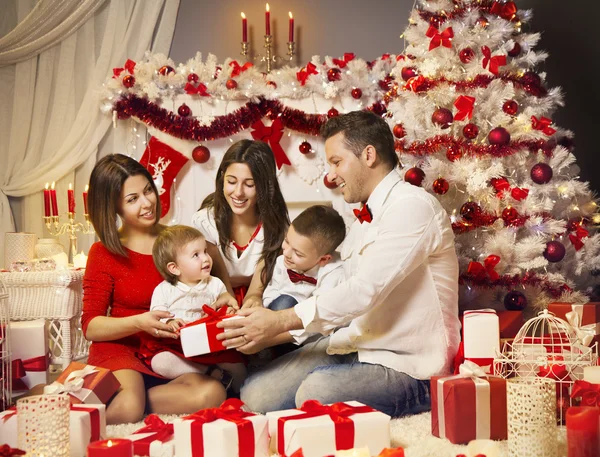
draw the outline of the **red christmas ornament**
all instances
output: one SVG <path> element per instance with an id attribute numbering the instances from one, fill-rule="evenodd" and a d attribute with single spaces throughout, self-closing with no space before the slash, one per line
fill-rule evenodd
<path id="1" fill-rule="evenodd" d="M 379 87 L 384 91 L 388 91 L 391 87 L 392 83 L 392 80 L 387 77 L 383 80 L 379 80 L 378 83 Z"/>
<path id="2" fill-rule="evenodd" d="M 568 221 L 566 228 L 567 228 L 567 232 L 571 232 L 576 230 L 577 228 L 582 227 L 584 226 L 585 220 L 582 218 L 573 218 Z"/>
<path id="3" fill-rule="evenodd" d="M 553 263 L 561 261 L 564 257 L 566 253 L 566 250 L 564 245 L 558 241 L 554 240 L 550 241 L 546 244 L 546 248 L 543 254 L 548 261 Z"/>
<path id="4" fill-rule="evenodd" d="M 327 113 L 327 117 L 330 118 L 338 116 L 339 114 L 338 110 L 334 108 L 331 108 Z"/>
<path id="5" fill-rule="evenodd" d="M 493 188 L 495 193 L 498 194 L 504 191 L 509 189 L 510 187 L 509 181 L 506 178 L 502 177 L 500 178 L 491 178 L 490 183 Z"/>
<path id="6" fill-rule="evenodd" d="M 546 184 L 551 180 L 553 176 L 553 172 L 552 168 L 548 165 L 544 163 L 538 163 L 532 167 L 530 174 L 532 181 L 537 184 Z"/>
<path id="7" fill-rule="evenodd" d="M 404 180 L 415 186 L 420 186 L 425 176 L 423 170 L 417 167 L 414 167 L 407 170 L 404 176 Z"/>
<path id="8" fill-rule="evenodd" d="M 193 84 L 197 83 L 199 79 L 199 77 L 198 75 L 194 73 L 190 73 L 187 78 L 188 82 L 189 82 Z"/>
<path id="9" fill-rule="evenodd" d="M 178 109 L 178 114 L 183 117 L 186 117 L 190 115 L 191 113 L 191 109 L 186 104 L 182 104 Z"/>
<path id="10" fill-rule="evenodd" d="M 505 224 L 505 226 L 510 226 L 514 224 L 518 219 L 519 215 L 518 211 L 514 208 L 509 206 L 502 211 L 502 218 Z"/>
<path id="11" fill-rule="evenodd" d="M 482 211 L 480 206 L 474 202 L 470 201 L 463 204 L 460 209 L 460 213 L 463 219 L 470 222 L 481 216 Z"/>
<path id="12" fill-rule="evenodd" d="M 123 79 L 123 85 L 128 88 L 130 88 L 134 86 L 136 81 L 134 76 L 130 75 L 126 75 Z"/>
<path id="13" fill-rule="evenodd" d="M 541 85 L 541 79 L 540 77 L 537 73 L 530 71 L 524 74 L 521 78 L 521 82 L 524 84 L 528 85 L 539 86 Z"/>
<path id="14" fill-rule="evenodd" d="M 270 80 L 266 82 L 266 84 L 274 88 L 277 88 L 277 84 L 273 81 L 270 81 Z"/>
<path id="15" fill-rule="evenodd" d="M 527 305 L 527 300 L 526 296 L 522 293 L 518 291 L 513 290 L 508 292 L 504 298 L 504 305 L 507 310 L 512 311 L 521 311 L 525 309 Z"/>
<path id="16" fill-rule="evenodd" d="M 222 70 L 223 69 L 219 66 L 216 66 L 214 76 L 213 74 L 213 79 L 217 79 Z"/>
<path id="17" fill-rule="evenodd" d="M 236 81 L 233 79 L 228 79 L 226 83 L 226 87 L 228 90 L 232 90 L 237 88 L 238 86 L 237 81 Z"/>
<path id="18" fill-rule="evenodd" d="M 432 122 L 437 125 L 441 126 L 442 130 L 448 128 L 453 121 L 453 114 L 449 109 L 445 108 L 440 108 L 435 110 L 432 116 Z"/>
<path id="19" fill-rule="evenodd" d="M 515 115 L 518 111 L 518 104 L 516 101 L 512 100 L 508 100 L 503 104 L 502 108 L 505 113 L 511 115 Z"/>
<path id="20" fill-rule="evenodd" d="M 462 153 L 460 149 L 457 145 L 451 144 L 453 145 L 448 146 L 446 153 L 446 156 L 449 161 L 453 162 L 461 158 L 462 157 Z"/>
<path id="21" fill-rule="evenodd" d="M 338 68 L 330 68 L 327 72 L 327 77 L 330 82 L 339 81 L 341 78 L 341 70 Z"/>
<path id="22" fill-rule="evenodd" d="M 471 140 L 476 138 L 479 132 L 479 128 L 475 124 L 469 123 L 470 124 L 466 124 L 463 128 L 463 133 L 464 137 Z"/>
<path id="23" fill-rule="evenodd" d="M 449 185 L 448 181 L 443 178 L 437 178 L 433 183 L 432 187 L 435 193 L 440 195 L 444 195 L 449 189 Z"/>
<path id="24" fill-rule="evenodd" d="M 192 157 L 195 162 L 202 164 L 202 163 L 206 163 L 210 158 L 210 150 L 205 146 L 201 145 L 196 147 L 195 147 L 192 153 Z"/>
<path id="25" fill-rule="evenodd" d="M 495 145 L 505 145 L 509 144 L 510 140 L 510 134 L 505 128 L 501 127 L 496 127 L 489 132 L 488 137 L 488 143 Z"/>
<path id="26" fill-rule="evenodd" d="M 403 138 L 406 134 L 405 132 L 402 124 L 396 124 L 393 128 L 393 135 L 397 138 L 399 139 Z"/>
<path id="27" fill-rule="evenodd" d="M 362 90 L 359 88 L 353 88 L 351 92 L 351 96 L 355 99 L 360 99 L 362 96 Z"/>
<path id="28" fill-rule="evenodd" d="M 307 154 L 311 152 L 312 147 L 310 143 L 306 141 L 303 141 L 299 146 L 299 151 L 303 154 Z"/>
<path id="29" fill-rule="evenodd" d="M 510 57 L 515 57 L 519 55 L 521 51 L 521 47 L 519 43 L 515 43 L 514 47 L 507 53 Z"/>
<path id="30" fill-rule="evenodd" d="M 418 75 L 417 70 L 415 67 L 408 66 L 410 67 L 403 67 L 401 71 L 401 76 L 404 81 L 407 81 L 412 78 Z"/>
<path id="31" fill-rule="evenodd" d="M 338 187 L 336 183 L 333 181 L 329 181 L 327 177 L 327 174 L 325 174 L 323 180 L 324 185 L 329 189 L 334 189 Z"/>
<path id="32" fill-rule="evenodd" d="M 159 74 L 164 76 L 175 72 L 174 68 L 170 66 L 166 65 L 163 65 L 159 70 Z"/>
<path id="33" fill-rule="evenodd" d="M 488 19 L 484 16 L 480 16 L 477 20 L 477 24 L 481 26 L 479 27 L 486 28 L 489 24 L 489 23 Z"/>
<path id="34" fill-rule="evenodd" d="M 463 48 L 459 53 L 459 59 L 460 59 L 462 63 L 469 63 L 475 56 L 475 52 L 470 48 Z"/>

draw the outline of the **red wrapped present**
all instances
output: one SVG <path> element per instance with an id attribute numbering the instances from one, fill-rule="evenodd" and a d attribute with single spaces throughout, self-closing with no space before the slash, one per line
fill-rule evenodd
<path id="1" fill-rule="evenodd" d="M 45 320 L 33 320 L 35 321 L 15 322 L 10 322 L 11 351 L 12 371 L 12 387 L 13 397 L 19 396 L 25 393 L 36 385 L 48 383 L 48 371 L 49 367 L 48 348 L 48 338 L 46 324 Z"/>
<path id="2" fill-rule="evenodd" d="M 576 329 L 578 337 L 584 346 L 589 346 L 597 342 L 600 343 L 600 302 L 591 302 L 583 305 L 579 304 L 561 303 L 552 303 L 548 305 L 548 310 L 560 318 L 565 320 Z"/>
<path id="3" fill-rule="evenodd" d="M 173 424 L 166 423 L 155 414 L 151 414 L 145 418 L 144 423 L 147 425 L 125 438 L 133 441 L 134 453 L 137 456 L 162 457 L 172 457 L 174 454 L 174 428 Z"/>
<path id="4" fill-rule="evenodd" d="M 507 439 L 507 409 L 506 380 L 499 377 L 487 376 L 482 369 L 466 361 L 461 367 L 461 374 L 452 376 L 435 376 L 431 378 L 431 404 L 432 434 L 438 437 L 447 439 L 454 444 L 467 444 L 470 440 L 483 439 L 503 440 Z"/>
<path id="5" fill-rule="evenodd" d="M 522 311 L 510 311 L 506 310 L 497 312 L 499 320 L 499 324 L 500 336 L 501 339 L 514 338 L 518 332 L 525 322 Z"/>
<path id="6" fill-rule="evenodd" d="M 44 388 L 44 394 L 61 394 L 65 393 L 70 395 L 72 404 L 82 403 L 91 404 L 106 404 L 110 399 L 118 390 L 121 387 L 119 382 L 111 371 L 107 369 L 77 362 L 71 362 L 56 381 Z"/>

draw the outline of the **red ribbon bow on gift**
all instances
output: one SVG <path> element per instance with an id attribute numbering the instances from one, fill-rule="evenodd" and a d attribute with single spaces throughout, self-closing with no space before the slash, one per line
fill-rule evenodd
<path id="1" fill-rule="evenodd" d="M 302 87 L 305 85 L 308 78 L 311 74 L 318 74 L 318 70 L 317 72 L 316 67 L 313 63 L 308 63 L 306 67 L 297 72 L 296 77 L 297 75 L 297 80 L 300 81 Z"/>
<path id="2" fill-rule="evenodd" d="M 317 284 L 317 279 L 303 274 L 301 274 L 287 268 L 287 272 L 289 277 L 291 281 L 295 284 L 299 282 L 306 282 L 315 285 Z"/>
<path id="3" fill-rule="evenodd" d="M 427 31 L 425 35 L 431 39 L 429 47 L 429 51 L 433 50 L 441 45 L 448 48 L 452 47 L 453 30 L 451 27 L 447 27 L 444 31 L 440 33 L 434 26 L 430 26 Z"/>
<path id="4" fill-rule="evenodd" d="M 223 306 L 216 310 L 215 310 L 206 304 L 202 306 L 202 311 L 206 314 L 203 318 L 186 324 L 180 328 L 180 329 L 206 323 L 221 320 L 227 316 L 227 306 Z"/>
<path id="5" fill-rule="evenodd" d="M 356 209 L 353 209 L 354 214 L 361 224 L 364 222 L 370 223 L 372 220 L 372 215 L 370 209 L 367 204 L 364 204 L 360 210 Z"/>
<path id="6" fill-rule="evenodd" d="M 200 83 L 197 88 L 192 84 L 188 82 L 185 86 L 184 88 L 185 92 L 189 95 L 210 96 L 210 95 L 207 91 L 207 86 L 202 83 Z"/>
<path id="7" fill-rule="evenodd" d="M 545 117 L 543 117 L 539 120 L 534 116 L 531 117 L 532 125 L 533 129 L 541 131 L 548 136 L 550 136 L 556 133 L 556 129 L 550 127 L 552 120 Z"/>
<path id="8" fill-rule="evenodd" d="M 260 140 L 269 143 L 273 152 L 276 162 L 278 170 L 285 164 L 288 165 L 292 165 L 283 149 L 279 143 L 283 135 L 283 122 L 278 118 L 276 118 L 269 127 L 265 126 L 260 119 L 250 126 L 254 129 L 251 133 L 252 137 L 256 140 Z"/>
<path id="9" fill-rule="evenodd" d="M 14 359 L 12 362 L 12 378 L 13 390 L 18 391 L 29 389 L 22 379 L 28 374 L 25 372 L 42 372 L 48 370 L 48 360 L 47 355 L 44 355 L 24 360 L 20 359 Z"/>
<path id="10" fill-rule="evenodd" d="M 126 69 L 129 73 L 133 75 L 136 64 L 136 62 L 130 59 L 128 59 L 125 64 L 123 68 L 113 68 L 113 79 L 119 77 L 122 72 Z"/>
<path id="11" fill-rule="evenodd" d="M 495 75 L 498 75 L 498 67 L 506 65 L 506 55 L 500 55 L 492 57 L 490 48 L 486 46 L 481 47 L 484 58 L 482 64 L 483 68 L 487 68 L 489 63 L 489 71 Z"/>
<path id="12" fill-rule="evenodd" d="M 476 99 L 470 96 L 460 95 L 456 100 L 454 104 L 458 111 L 456 115 L 454 116 L 454 120 L 458 121 L 463 120 L 467 117 L 472 120 L 474 104 Z"/>
<path id="13" fill-rule="evenodd" d="M 14 448 L 11 448 L 9 445 L 5 444 L 1 446 L 0 447 L 0 457 L 8 457 L 26 455 L 26 452 L 22 450 Z"/>
<path id="14" fill-rule="evenodd" d="M 600 406 L 600 384 L 593 384 L 589 382 L 581 380 L 578 380 L 574 382 L 571 392 L 571 398 L 582 397 L 581 404 L 585 406 Z"/>
<path id="15" fill-rule="evenodd" d="M 250 62 L 246 62 L 243 66 L 240 66 L 238 62 L 235 59 L 228 64 L 233 68 L 231 72 L 231 77 L 235 77 L 245 71 L 249 68 L 253 66 L 254 65 Z"/>
<path id="16" fill-rule="evenodd" d="M 153 434 L 149 437 L 134 441 L 134 450 L 136 455 L 150 455 L 150 446 L 152 442 L 157 440 L 164 442 L 170 439 L 174 433 L 174 428 L 173 424 L 166 423 L 155 414 L 151 414 L 145 418 L 144 423 L 147 425 L 134 432 L 134 434 L 151 433 Z"/>
<path id="17" fill-rule="evenodd" d="M 478 262 L 471 261 L 468 266 L 467 273 L 473 276 L 478 280 L 482 280 L 486 278 L 486 275 L 490 280 L 494 281 L 499 279 L 499 274 L 495 270 L 495 268 L 502 258 L 496 255 L 489 255 L 484 261 L 483 265 Z"/>
<path id="18" fill-rule="evenodd" d="M 203 425 L 221 419 L 236 423 L 238 430 L 239 442 L 238 446 L 239 452 L 239 457 L 254 457 L 255 451 L 254 428 L 252 422 L 244 418 L 255 415 L 255 414 L 241 410 L 245 403 L 238 399 L 228 399 L 218 408 L 210 408 L 199 411 L 188 416 L 183 417 L 184 420 L 194 420 L 191 425 L 192 447 L 192 454 L 200 456 L 205 455 L 203 440 Z"/>
<path id="19" fill-rule="evenodd" d="M 490 9 L 490 13 L 495 14 L 502 18 L 507 20 L 511 20 L 515 18 L 517 10 L 517 7 L 514 2 L 510 1 L 505 3 L 497 2 L 496 0 Z"/>
<path id="20" fill-rule="evenodd" d="M 355 53 L 344 53 L 344 55 L 342 59 L 333 58 L 332 61 L 334 64 L 340 68 L 344 68 L 347 66 L 348 62 L 352 61 L 355 57 Z"/>
<path id="21" fill-rule="evenodd" d="M 575 233 L 569 234 L 569 238 L 577 252 L 584 246 L 582 239 L 589 236 L 589 232 L 584 228 L 579 225 L 575 228 Z"/>

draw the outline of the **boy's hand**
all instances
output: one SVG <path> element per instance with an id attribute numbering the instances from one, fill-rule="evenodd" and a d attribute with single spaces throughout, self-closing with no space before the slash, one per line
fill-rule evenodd
<path id="1" fill-rule="evenodd" d="M 254 295 L 249 295 L 251 296 L 246 296 L 242 305 L 242 309 L 247 309 L 252 308 L 263 307 L 263 304 L 262 297 Z"/>
<path id="2" fill-rule="evenodd" d="M 178 318 L 179 319 L 171 319 L 167 321 L 167 325 L 169 325 L 174 333 L 179 333 L 180 328 L 184 326 L 187 323 L 183 320 Z"/>

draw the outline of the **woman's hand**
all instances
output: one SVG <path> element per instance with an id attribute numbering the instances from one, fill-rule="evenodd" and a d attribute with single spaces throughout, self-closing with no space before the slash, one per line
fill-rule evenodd
<path id="1" fill-rule="evenodd" d="M 172 318 L 172 314 L 166 311 L 150 311 L 134 316 L 133 316 L 136 328 L 158 338 L 173 338 L 177 340 L 178 336 L 170 325 L 162 322 L 159 319 Z"/>
<path id="2" fill-rule="evenodd" d="M 242 305 L 242 309 L 247 309 L 252 308 L 263 307 L 263 304 L 262 297 L 257 295 L 247 295 L 244 299 L 244 301 Z"/>

